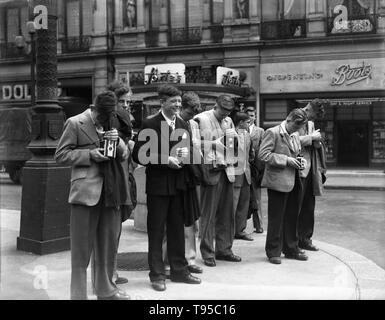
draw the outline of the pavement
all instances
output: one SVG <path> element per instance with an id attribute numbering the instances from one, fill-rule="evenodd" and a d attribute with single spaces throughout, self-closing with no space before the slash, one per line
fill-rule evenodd
<path id="1" fill-rule="evenodd" d="M 385 299 L 385 270 L 361 255 L 341 247 L 315 240 L 314 242 L 321 250 L 317 252 L 308 252 L 309 260 L 304 262 L 282 258 L 282 265 L 272 265 L 266 259 L 264 248 L 266 234 L 252 233 L 253 241 L 234 240 L 233 252 L 242 256 L 242 262 L 238 263 L 217 261 L 217 266 L 213 268 L 205 267 L 199 255 L 196 263 L 204 268 L 204 272 L 200 276 L 203 282 L 199 285 L 194 285 L 166 282 L 167 288 L 166 292 L 157 292 L 152 289 L 148 277 L 148 271 L 119 271 L 119 275 L 128 278 L 129 282 L 119 286 L 130 295 L 132 300 L 360 300 Z M 19 234 L 20 212 L 13 210 L 1 210 L 1 269 L 0 300 L 69 300 L 70 280 L 70 251 L 41 256 L 16 250 L 16 239 Z M 133 220 L 127 220 L 123 225 L 119 252 L 147 252 L 147 234 L 134 228 Z M 91 293 L 90 278 L 88 278 L 89 290 L 89 299 L 97 299 Z M 251 232 L 251 225 L 247 225 L 247 231 Z"/>

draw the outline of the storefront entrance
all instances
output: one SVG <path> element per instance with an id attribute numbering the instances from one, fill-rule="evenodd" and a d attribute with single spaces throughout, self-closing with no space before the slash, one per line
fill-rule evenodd
<path id="1" fill-rule="evenodd" d="M 368 166 L 369 162 L 369 121 L 338 121 L 337 123 L 338 149 L 338 166 L 349 166 L 364 167 Z"/>

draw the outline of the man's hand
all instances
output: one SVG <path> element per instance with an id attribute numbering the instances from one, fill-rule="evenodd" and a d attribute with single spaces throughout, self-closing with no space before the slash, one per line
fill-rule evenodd
<path id="1" fill-rule="evenodd" d="M 226 129 L 225 132 L 226 137 L 231 137 L 229 138 L 233 137 L 238 136 L 238 135 L 235 129 L 233 128 L 229 128 L 231 129 Z"/>
<path id="2" fill-rule="evenodd" d="M 296 169 L 301 169 L 301 165 L 299 161 L 297 159 L 290 157 L 288 157 L 287 160 L 287 165 L 292 167 Z"/>
<path id="3" fill-rule="evenodd" d="M 97 149 L 90 150 L 90 156 L 92 160 L 98 163 L 106 161 L 110 160 L 109 159 L 109 158 L 105 156 L 101 153 L 104 150 L 101 148 L 95 148 Z"/>
<path id="4" fill-rule="evenodd" d="M 177 158 L 170 156 L 169 155 L 168 162 L 168 166 L 173 169 L 179 169 L 181 168 L 179 160 Z"/>
<path id="5" fill-rule="evenodd" d="M 105 131 L 104 134 L 104 139 L 113 141 L 117 141 L 119 138 L 118 131 L 115 129 L 113 129 L 109 131 Z"/>
<path id="6" fill-rule="evenodd" d="M 311 134 L 312 140 L 313 141 L 320 141 L 322 138 L 321 134 L 319 129 L 318 129 Z"/>

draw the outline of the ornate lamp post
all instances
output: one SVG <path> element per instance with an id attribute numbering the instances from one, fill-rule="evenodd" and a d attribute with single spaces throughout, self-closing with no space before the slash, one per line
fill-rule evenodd
<path id="1" fill-rule="evenodd" d="M 36 103 L 33 107 L 32 128 L 32 140 L 28 147 L 32 154 L 32 158 L 26 164 L 23 170 L 23 178 L 20 235 L 17 239 L 17 249 L 40 254 L 46 254 L 70 249 L 69 232 L 69 207 L 67 200 L 70 177 L 69 167 L 58 167 L 53 158 L 57 143 L 62 131 L 64 120 L 64 115 L 61 108 L 58 104 L 57 95 L 57 0 L 33 0 L 33 6 L 42 5 L 48 9 L 48 29 L 36 29 L 36 78 L 37 90 Z"/>

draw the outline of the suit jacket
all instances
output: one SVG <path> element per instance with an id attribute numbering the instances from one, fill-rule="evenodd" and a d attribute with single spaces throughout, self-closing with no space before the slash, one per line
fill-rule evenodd
<path id="1" fill-rule="evenodd" d="M 308 125 L 306 129 L 301 129 L 299 132 L 302 149 L 302 154 L 307 161 L 307 165 L 305 169 L 300 171 L 300 177 L 305 178 L 308 174 L 312 174 L 313 182 L 313 194 L 316 196 L 322 195 L 323 191 L 323 182 L 322 176 L 324 176 L 326 172 L 325 149 L 323 144 L 319 141 L 312 141 L 311 135 L 315 130 L 314 122 L 308 120 Z"/>
<path id="2" fill-rule="evenodd" d="M 287 158 L 290 157 L 296 158 L 299 153 L 301 148 L 300 143 L 299 136 L 297 132 L 293 134 L 294 142 L 294 146 L 291 145 L 289 135 L 283 131 L 281 125 L 285 125 L 285 120 L 283 123 L 267 130 L 266 131 L 263 137 L 259 152 L 259 158 L 265 162 L 265 169 L 262 182 L 262 186 L 281 192 L 289 192 L 294 188 L 295 182 L 296 169 L 287 165 Z"/>
<path id="3" fill-rule="evenodd" d="M 221 172 L 212 170 L 215 164 L 218 165 L 218 164 L 226 166 L 225 170 L 228 180 L 232 183 L 235 181 L 234 162 L 230 162 L 235 159 L 225 158 L 224 154 L 219 150 L 214 150 L 212 147 L 212 142 L 217 139 L 224 136 L 224 130 L 234 128 L 234 125 L 230 117 L 226 117 L 222 122 L 222 128 L 214 114 L 214 109 L 205 111 L 197 115 L 194 119 L 198 124 L 200 136 L 204 145 L 203 150 L 203 155 L 204 165 L 202 166 L 205 172 L 204 175 L 205 179 L 204 183 L 207 185 L 216 185 L 219 181 Z"/>
<path id="4" fill-rule="evenodd" d="M 74 204 L 79 204 L 89 206 L 93 206 L 97 204 L 101 195 L 103 183 L 103 176 L 98 164 L 90 159 L 90 150 L 100 147 L 100 140 L 93 122 L 92 121 L 89 109 L 82 113 L 68 119 L 65 123 L 63 133 L 58 143 L 55 155 L 55 160 L 60 164 L 67 165 L 72 167 L 71 174 L 71 184 L 69 198 L 69 203 Z M 127 158 L 128 150 L 123 140 L 119 137 L 119 143 L 117 149 L 117 159 L 123 161 Z"/>
<path id="5" fill-rule="evenodd" d="M 250 134 L 246 130 L 242 130 L 242 131 L 239 135 L 238 161 L 234 168 L 235 170 L 235 176 L 234 187 L 243 187 L 243 173 L 245 176 L 246 180 L 249 185 L 251 184 L 251 173 L 249 160 L 252 155 L 251 142 Z"/>
<path id="6" fill-rule="evenodd" d="M 135 145 L 133 151 L 133 157 L 134 161 L 142 165 L 146 166 L 146 193 L 152 195 L 159 195 L 164 196 L 175 195 L 180 191 L 186 191 L 186 173 L 187 167 L 185 166 L 180 169 L 173 169 L 168 166 L 168 157 L 172 156 L 176 157 L 176 148 L 181 147 L 186 147 L 190 148 L 192 143 L 187 124 L 177 116 L 176 118 L 174 131 L 169 127 L 161 112 L 156 114 L 145 119 L 141 129 L 136 137 Z M 146 143 L 146 136 L 150 138 Z"/>
<path id="7" fill-rule="evenodd" d="M 254 155 L 250 162 L 251 173 L 251 177 L 252 183 L 254 188 L 257 188 L 261 186 L 261 183 L 265 167 L 264 162 L 261 161 L 258 156 L 260 147 L 262 140 L 264 132 L 265 132 L 264 129 L 256 126 L 254 126 L 252 131 L 250 134 L 252 146 L 251 147 L 254 153 Z"/>

